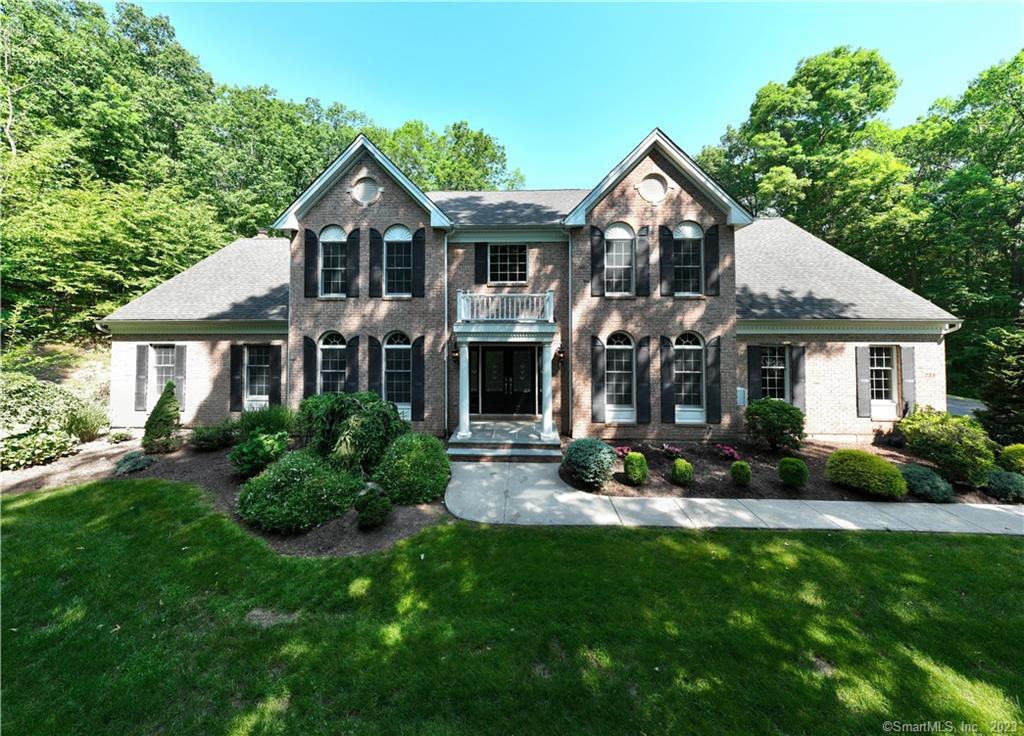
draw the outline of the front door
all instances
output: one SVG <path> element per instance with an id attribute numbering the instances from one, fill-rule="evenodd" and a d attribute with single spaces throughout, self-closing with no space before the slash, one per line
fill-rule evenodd
<path id="1" fill-rule="evenodd" d="M 536 384 L 535 351 L 534 347 L 481 347 L 481 414 L 533 414 L 537 413 L 536 402 Z"/>

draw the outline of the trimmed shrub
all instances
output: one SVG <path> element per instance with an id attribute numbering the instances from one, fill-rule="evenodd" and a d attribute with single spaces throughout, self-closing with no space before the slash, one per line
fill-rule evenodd
<path id="1" fill-rule="evenodd" d="M 906 437 L 908 450 L 934 463 L 940 474 L 950 481 L 966 483 L 975 487 L 984 487 L 988 471 L 995 466 L 994 446 L 977 420 L 966 416 L 954 416 L 948 413 L 925 408 L 914 412 L 899 422 L 898 427 Z"/>
<path id="2" fill-rule="evenodd" d="M 145 424 L 144 434 L 142 440 L 142 448 L 147 454 L 164 453 L 170 452 L 178 448 L 180 444 L 176 434 L 180 427 L 180 406 L 175 395 L 175 386 L 173 381 L 167 381 L 159 398 Z"/>
<path id="3" fill-rule="evenodd" d="M 402 504 L 413 504 L 430 502 L 442 496 L 450 478 L 450 467 L 443 443 L 434 436 L 421 433 L 406 433 L 395 439 L 388 448 L 374 475 L 374 479 L 393 503 Z"/>
<path id="4" fill-rule="evenodd" d="M 987 474 L 987 486 L 983 489 L 986 494 L 1001 501 L 1009 503 L 1024 503 L 1024 475 L 1016 472 L 993 470 Z"/>
<path id="5" fill-rule="evenodd" d="M 229 419 L 221 423 L 213 425 L 196 427 L 192 430 L 188 443 L 196 450 L 201 452 L 217 450 L 233 446 L 239 440 L 239 431 L 237 422 Z"/>
<path id="6" fill-rule="evenodd" d="M 67 419 L 66 426 L 68 433 L 74 435 L 81 442 L 91 442 L 99 437 L 103 428 L 107 425 L 107 416 L 104 409 L 92 403 L 82 402 L 80 406 L 73 410 Z"/>
<path id="7" fill-rule="evenodd" d="M 359 398 L 362 394 L 329 393 L 314 395 L 303 399 L 299 407 L 296 425 L 296 430 L 311 450 L 321 456 L 326 457 L 331 453 L 337 443 L 341 425 L 359 405 Z"/>
<path id="8" fill-rule="evenodd" d="M 121 457 L 115 464 L 114 475 L 124 475 L 144 470 L 156 462 L 155 458 L 148 456 L 141 451 L 132 451 Z"/>
<path id="9" fill-rule="evenodd" d="M 409 424 L 401 419 L 394 404 L 383 400 L 374 393 L 352 394 L 355 403 L 350 413 L 339 425 L 337 440 L 330 456 L 342 466 L 372 474 L 395 439 L 409 430 Z"/>
<path id="10" fill-rule="evenodd" d="M 764 398 L 753 401 L 745 411 L 746 433 L 753 440 L 765 443 L 775 452 L 783 449 L 798 450 L 805 438 L 804 427 L 805 417 L 803 411 L 789 403 L 779 399 Z"/>
<path id="11" fill-rule="evenodd" d="M 752 472 L 749 463 L 745 461 L 737 461 L 732 463 L 730 470 L 730 476 L 735 484 L 742 487 L 748 487 L 752 479 Z"/>
<path id="12" fill-rule="evenodd" d="M 267 531 L 286 534 L 306 531 L 341 515 L 349 508 L 363 484 L 361 479 L 345 471 L 334 468 L 326 461 L 306 449 L 286 454 L 243 485 L 239 495 L 238 512 L 241 517 L 254 526 Z M 284 431 L 263 437 L 287 436 Z"/>
<path id="13" fill-rule="evenodd" d="M 1012 444 L 1003 448 L 999 456 L 999 463 L 1002 468 L 1007 471 L 1024 474 L 1024 444 Z"/>
<path id="14" fill-rule="evenodd" d="M 392 502 L 388 497 L 377 493 L 367 495 L 367 500 L 359 506 L 357 518 L 357 527 L 362 530 L 370 530 L 382 527 L 388 519 L 392 509 Z"/>
<path id="15" fill-rule="evenodd" d="M 881 497 L 898 498 L 906 495 L 908 487 L 901 472 L 895 464 L 867 451 L 851 449 L 833 451 L 826 463 L 826 478 L 833 483 Z"/>
<path id="16" fill-rule="evenodd" d="M 614 450 L 602 441 L 594 438 L 582 438 L 572 442 L 565 451 L 561 467 L 573 483 L 582 488 L 593 491 L 599 490 L 611 479 L 616 458 Z"/>
<path id="17" fill-rule="evenodd" d="M 2 372 L 0 379 L 0 469 L 17 469 L 46 463 L 74 452 L 79 439 L 68 428 L 68 419 L 83 406 L 83 402 L 66 390 L 56 384 L 39 380 L 25 373 Z"/>
<path id="18" fill-rule="evenodd" d="M 109 434 L 107 438 L 110 444 L 117 444 L 132 440 L 134 436 L 130 431 L 124 430 L 117 430 Z"/>
<path id="19" fill-rule="evenodd" d="M 648 467 L 646 459 L 644 455 L 638 452 L 628 452 L 623 461 L 626 479 L 632 485 L 637 486 L 641 485 L 646 481 L 648 474 Z"/>
<path id="20" fill-rule="evenodd" d="M 683 458 L 676 458 L 673 462 L 671 473 L 671 480 L 675 485 L 685 486 L 691 483 L 693 479 L 693 469 L 692 464 Z"/>
<path id="21" fill-rule="evenodd" d="M 955 495 L 952 486 L 931 468 L 916 464 L 902 464 L 897 467 L 906 482 L 909 493 L 914 496 L 933 503 L 949 503 L 954 501 Z"/>
<path id="22" fill-rule="evenodd" d="M 777 471 L 780 481 L 787 487 L 795 489 L 802 489 L 806 484 L 809 478 L 809 471 L 805 462 L 797 458 L 787 457 L 780 460 Z"/>
<path id="23" fill-rule="evenodd" d="M 229 460 L 241 476 L 248 478 L 258 474 L 285 454 L 288 448 L 289 437 L 287 432 L 282 431 L 271 435 L 257 434 L 237 445 L 228 456 Z"/>
<path id="24" fill-rule="evenodd" d="M 295 425 L 295 413 L 289 407 L 282 405 L 274 405 L 260 409 L 242 412 L 237 421 L 237 430 L 239 439 L 243 441 L 257 434 L 271 435 L 282 432 L 291 433 Z"/>

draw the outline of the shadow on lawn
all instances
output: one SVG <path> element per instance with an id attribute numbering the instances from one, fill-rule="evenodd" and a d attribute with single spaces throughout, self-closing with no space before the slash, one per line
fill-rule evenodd
<path id="1" fill-rule="evenodd" d="M 177 484 L 152 482 L 94 484 L 77 490 L 4 501 L 6 626 L 18 631 L 3 638 L 9 722 L 151 730 L 174 723 L 176 733 L 308 731 L 328 722 L 341 731 L 407 730 L 482 733 L 764 732 L 877 733 L 885 720 L 949 720 L 980 725 L 1021 719 L 1019 661 L 1024 661 L 1020 542 L 995 538 L 862 533 L 668 532 L 610 529 L 484 528 L 460 523 L 432 528 L 377 556 L 349 560 L 283 558 L 218 515 L 203 513 L 200 492 Z M 298 611 L 298 622 L 259 629 L 243 623 L 248 610 Z M 109 693 L 84 709 L 87 695 Z"/>

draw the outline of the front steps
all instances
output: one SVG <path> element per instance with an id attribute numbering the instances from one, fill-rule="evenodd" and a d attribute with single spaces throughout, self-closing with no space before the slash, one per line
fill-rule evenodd
<path id="1" fill-rule="evenodd" d="M 562 458 L 561 450 L 557 443 L 540 445 L 532 444 L 516 444 L 485 442 L 460 442 L 452 441 L 447 451 L 448 458 L 454 462 L 506 462 L 510 461 L 523 462 L 560 463 Z"/>

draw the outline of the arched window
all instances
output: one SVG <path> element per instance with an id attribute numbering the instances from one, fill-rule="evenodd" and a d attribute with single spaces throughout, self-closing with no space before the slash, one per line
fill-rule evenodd
<path id="1" fill-rule="evenodd" d="M 688 332 L 681 335 L 676 339 L 674 349 L 675 421 L 679 423 L 702 423 L 706 421 L 704 380 L 704 344 L 700 336 L 692 332 Z"/>
<path id="2" fill-rule="evenodd" d="M 335 331 L 324 335 L 320 341 L 319 360 L 319 393 L 340 393 L 345 391 L 346 361 L 346 343 L 344 338 Z"/>
<path id="3" fill-rule="evenodd" d="M 413 269 L 412 246 L 412 232 L 403 225 L 392 225 L 384 234 L 385 295 L 411 296 L 412 291 Z"/>
<path id="4" fill-rule="evenodd" d="M 614 422 L 636 422 L 635 399 L 635 360 L 634 343 L 627 334 L 619 332 L 608 337 L 606 349 L 606 401 L 608 420 Z"/>
<path id="5" fill-rule="evenodd" d="M 635 239 L 633 230 L 629 225 L 620 222 L 610 225 L 605 232 L 605 293 L 609 295 L 624 294 L 634 294 L 634 271 Z"/>
<path id="6" fill-rule="evenodd" d="M 704 231 L 696 222 L 680 222 L 673 230 L 673 290 L 676 295 L 704 294 L 703 266 Z"/>
<path id="7" fill-rule="evenodd" d="M 340 227 L 333 225 L 324 228 L 320 234 L 320 296 L 345 296 L 347 289 L 347 269 L 346 234 Z"/>
<path id="8" fill-rule="evenodd" d="M 407 420 L 411 415 L 412 383 L 412 372 L 411 341 L 404 333 L 394 332 L 386 337 L 384 343 L 384 380 L 383 384 L 385 400 L 395 403 L 401 416 Z"/>

